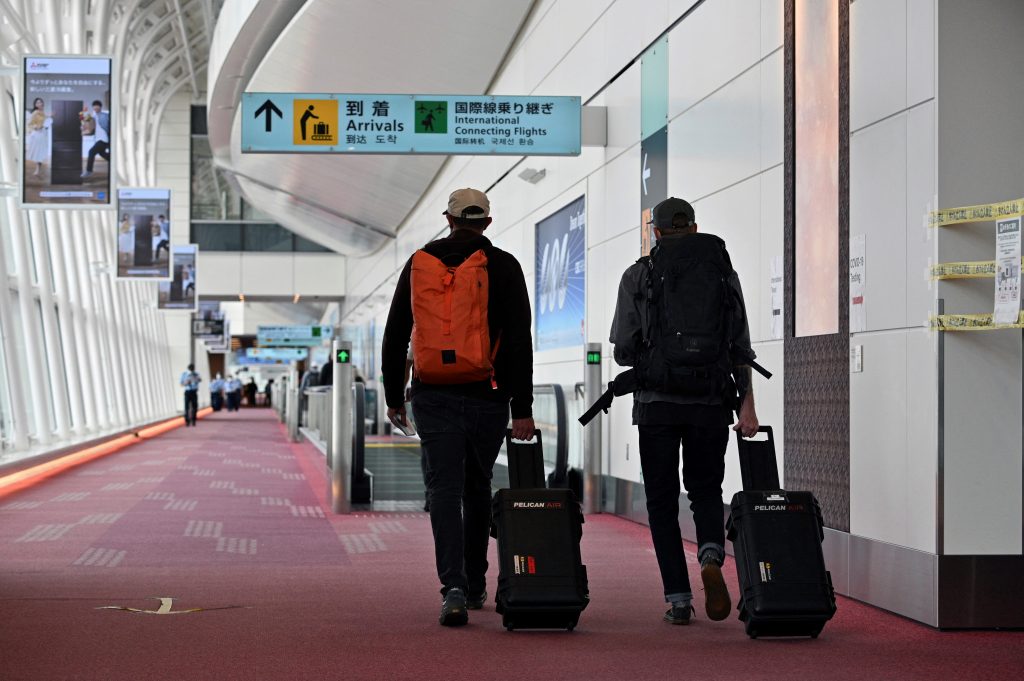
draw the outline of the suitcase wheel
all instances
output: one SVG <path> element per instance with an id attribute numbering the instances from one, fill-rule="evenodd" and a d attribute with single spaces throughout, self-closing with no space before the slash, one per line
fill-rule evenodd
<path id="1" fill-rule="evenodd" d="M 574 631 L 575 627 L 575 625 L 570 625 L 567 627 L 567 631 L 570 632 Z"/>
<path id="2" fill-rule="evenodd" d="M 510 632 L 514 631 L 514 627 L 511 625 L 506 625 L 506 630 Z"/>

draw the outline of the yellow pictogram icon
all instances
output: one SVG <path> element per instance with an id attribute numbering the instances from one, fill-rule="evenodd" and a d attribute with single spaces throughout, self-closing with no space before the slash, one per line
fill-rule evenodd
<path id="1" fill-rule="evenodd" d="M 337 100 L 321 100 L 297 99 L 293 102 L 293 144 L 298 145 L 324 145 L 331 146 L 337 144 L 337 127 L 339 123 Z"/>

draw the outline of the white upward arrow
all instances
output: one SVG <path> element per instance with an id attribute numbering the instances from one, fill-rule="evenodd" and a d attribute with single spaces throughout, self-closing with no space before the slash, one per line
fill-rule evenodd
<path id="1" fill-rule="evenodd" d="M 642 166 L 642 179 L 643 191 L 645 195 L 648 194 L 647 184 L 646 183 L 647 179 L 651 177 L 651 169 L 647 167 L 648 154 L 645 153 L 644 156 Z"/>

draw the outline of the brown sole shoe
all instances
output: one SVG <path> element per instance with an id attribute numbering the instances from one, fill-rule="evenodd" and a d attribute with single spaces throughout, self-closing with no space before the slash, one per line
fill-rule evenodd
<path id="1" fill-rule="evenodd" d="M 726 620 L 731 612 L 731 601 L 728 590 L 723 577 L 720 566 L 713 562 L 710 562 L 701 568 L 701 576 L 705 593 L 705 605 L 707 616 L 714 621 Z"/>

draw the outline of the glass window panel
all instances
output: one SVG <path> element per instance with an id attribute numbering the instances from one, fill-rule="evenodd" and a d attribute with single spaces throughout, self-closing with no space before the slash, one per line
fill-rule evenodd
<path id="1" fill-rule="evenodd" d="M 25 331 L 26 327 L 23 323 L 19 301 L 20 292 L 13 292 L 10 299 L 13 325 L 14 352 L 15 356 L 9 361 L 18 362 L 20 367 L 27 367 L 27 341 Z M 12 399 L 21 399 L 25 407 L 27 421 L 25 425 L 30 436 L 35 436 L 35 425 L 34 402 L 31 398 L 31 389 L 29 385 L 20 386 L 20 394 L 16 396 L 12 395 Z M 27 370 L 24 374 L 27 381 Z"/>
<path id="2" fill-rule="evenodd" d="M 54 391 L 54 383 L 52 373 L 54 369 L 52 363 L 56 361 L 56 358 L 47 358 L 48 361 L 44 361 L 45 381 L 46 393 L 49 404 L 49 419 L 51 432 L 56 431 L 57 424 L 55 418 Z M 46 343 L 45 328 L 42 321 L 42 305 L 40 301 L 36 300 L 35 310 L 36 316 L 35 322 L 38 335 L 42 342 L 42 347 L 46 348 Z"/>
<path id="3" fill-rule="evenodd" d="M 244 251 L 273 252 L 289 252 L 293 251 L 292 232 L 276 224 L 245 224 L 244 229 Z"/>
<path id="4" fill-rule="evenodd" d="M 200 252 L 211 251 L 243 251 L 243 225 L 236 223 L 214 223 L 192 222 L 191 227 L 191 243 L 198 244 Z"/>
<path id="5" fill-rule="evenodd" d="M 295 246 L 294 250 L 297 252 L 331 252 L 329 248 L 324 247 L 317 243 L 299 236 L 295 234 Z"/>

